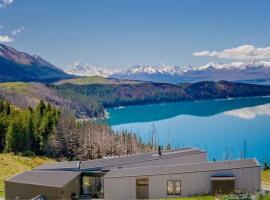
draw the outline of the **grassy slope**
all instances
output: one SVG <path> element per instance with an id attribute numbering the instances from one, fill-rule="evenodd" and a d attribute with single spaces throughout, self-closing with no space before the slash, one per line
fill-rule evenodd
<path id="1" fill-rule="evenodd" d="M 83 77 L 79 78 L 69 79 L 64 80 L 54 83 L 57 85 L 59 85 L 67 83 L 78 85 L 82 85 L 97 84 L 130 84 L 141 83 L 137 81 L 121 80 L 113 79 L 109 79 L 104 77 L 98 76 L 89 76 L 87 77 Z"/>
<path id="2" fill-rule="evenodd" d="M 30 85 L 29 83 L 21 82 L 7 82 L 5 83 L 0 83 L 0 88 L 2 88 L 8 90 L 19 92 L 19 93 L 26 92 Z"/>
<path id="3" fill-rule="evenodd" d="M 262 177 L 261 175 L 262 179 L 262 182 L 269 183 L 270 185 L 270 170 L 265 170 L 267 171 L 262 171 Z"/>
<path id="4" fill-rule="evenodd" d="M 262 171 L 261 176 L 262 187 L 270 190 L 270 170 L 265 170 L 267 171 Z M 269 198 L 270 200 L 270 195 Z"/>
<path id="5" fill-rule="evenodd" d="M 33 94 L 33 93 L 36 89 L 40 87 L 41 84 L 37 84 L 22 82 L 7 82 L 3 83 L 0 83 L 0 92 L 2 92 L 4 96 L 9 94 L 11 96 L 17 95 L 33 100 L 31 101 L 39 102 L 40 98 L 39 96 Z"/>
<path id="6" fill-rule="evenodd" d="M 51 162 L 54 160 L 43 157 L 30 157 L 16 156 L 12 154 L 8 153 L 3 153 L 0 156 L 0 197 L 5 195 L 4 194 L 4 180 L 19 173 L 29 170 L 46 162 Z"/>

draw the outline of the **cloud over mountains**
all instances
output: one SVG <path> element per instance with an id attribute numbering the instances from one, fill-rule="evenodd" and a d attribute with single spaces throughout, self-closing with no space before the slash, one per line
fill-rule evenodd
<path id="1" fill-rule="evenodd" d="M 258 48 L 252 45 L 241 45 L 243 46 L 234 47 L 236 48 L 225 49 L 221 51 L 212 51 L 206 50 L 195 52 L 192 54 L 195 56 L 204 56 L 222 58 L 228 59 L 243 60 L 263 59 L 269 59 L 270 57 L 270 46 L 266 47 Z"/>
<path id="2" fill-rule="evenodd" d="M 9 37 L 11 36 L 5 35 L 0 35 L 0 42 L 4 42 L 2 43 L 6 42 L 10 42 L 13 41 L 13 38 Z"/>

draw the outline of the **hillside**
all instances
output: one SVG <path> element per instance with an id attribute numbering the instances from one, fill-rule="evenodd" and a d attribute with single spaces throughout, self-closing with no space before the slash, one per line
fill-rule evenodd
<path id="1" fill-rule="evenodd" d="M 21 108 L 34 107 L 42 100 L 43 100 L 61 109 L 66 111 L 75 113 L 78 118 L 91 117 L 104 117 L 104 109 L 102 105 L 94 98 L 90 95 L 78 94 L 74 95 L 74 91 L 69 89 L 61 91 L 56 90 L 53 86 L 40 83 L 14 82 L 6 82 L 4 83 L 0 83 L 0 99 L 4 99 L 17 106 Z M 71 79 L 67 79 L 62 81 L 56 82 L 55 85 L 61 85 L 67 83 L 77 85 L 106 84 L 110 85 L 113 84 L 134 84 L 140 82 L 133 81 L 129 81 L 113 79 L 109 79 L 98 76 L 92 77 L 84 77 Z"/>
<path id="2" fill-rule="evenodd" d="M 185 84 L 181 84 L 153 83 L 127 84 L 97 84 L 83 85 L 65 84 L 53 86 L 56 90 L 64 96 L 71 97 L 79 99 L 80 97 L 84 98 L 90 96 L 99 102 L 103 107 L 113 107 L 133 105 L 147 104 L 169 102 L 184 101 L 195 100 L 218 99 L 233 98 L 242 97 L 261 96 L 270 95 L 270 87 L 238 83 L 233 83 L 224 81 L 214 82 L 209 81 L 205 82 Z"/>
<path id="3" fill-rule="evenodd" d="M 120 81 L 116 79 L 108 79 L 98 76 L 93 77 L 85 77 L 60 81 L 55 84 L 49 84 L 16 82 L 0 83 L 0 98 L 4 99 L 21 108 L 34 107 L 42 100 L 48 102 L 62 110 L 75 113 L 78 118 L 91 117 L 104 117 L 105 113 L 104 108 L 109 107 L 113 107 L 133 105 L 150 104 L 169 102 L 214 99 L 221 99 L 242 97 L 261 96 L 270 95 L 270 87 L 247 84 L 235 83 L 223 81 L 217 82 L 213 82 L 209 81 L 196 83 L 182 84 L 154 83 L 148 82 Z"/>
<path id="4" fill-rule="evenodd" d="M 15 81 L 21 81 L 28 82 L 32 81 L 41 82 L 51 82 L 64 79 L 70 78 L 75 76 L 66 74 L 65 72 L 58 68 L 53 65 L 47 61 L 40 57 L 35 55 L 32 56 L 26 53 L 18 51 L 12 47 L 0 44 L 0 82 Z"/>
<path id="5" fill-rule="evenodd" d="M 20 108 L 34 107 L 42 100 L 51 104 L 59 108 L 63 111 L 72 112 L 78 117 L 81 118 L 85 116 L 91 117 L 95 117 L 104 116 L 104 111 L 102 106 L 94 99 L 90 96 L 86 96 L 82 98 L 73 98 L 69 96 L 64 96 L 53 88 L 43 84 L 39 83 L 10 82 L 5 83 L 0 83 L 0 99 L 4 99 L 15 105 Z"/>

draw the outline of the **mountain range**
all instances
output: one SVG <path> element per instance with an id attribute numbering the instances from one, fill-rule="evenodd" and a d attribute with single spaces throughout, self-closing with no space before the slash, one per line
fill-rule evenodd
<path id="1" fill-rule="evenodd" d="M 202 66 L 189 66 L 191 65 L 183 66 L 170 66 L 162 64 L 153 66 L 147 65 L 138 65 L 131 67 L 127 69 L 107 68 L 101 68 L 94 66 L 79 61 L 67 67 L 65 71 L 70 74 L 81 76 L 92 76 L 97 75 L 105 77 L 128 80 L 150 81 L 155 82 L 180 83 L 190 83 L 202 81 L 217 81 L 222 80 L 240 82 L 254 83 L 261 84 L 270 84 L 270 62 L 256 61 L 248 62 L 250 63 L 239 62 L 225 63 L 227 64 L 216 63 L 212 62 Z"/>
<path id="2" fill-rule="evenodd" d="M 39 56 L 26 54 L 28 53 L 21 52 L 9 46 L 0 44 L 0 82 L 24 81 L 25 82 L 43 82 L 47 83 L 65 79 L 75 78 L 78 76 L 100 76 L 108 78 L 112 78 L 122 80 L 130 80 L 156 82 L 173 83 L 193 83 L 203 81 L 217 81 L 224 80 L 228 81 L 261 84 L 270 84 L 270 62 L 258 61 L 254 61 L 246 63 L 242 62 L 235 62 L 223 64 L 219 63 L 208 63 L 207 65 L 199 66 L 189 66 L 191 65 L 181 66 L 176 65 L 172 66 L 162 64 L 153 66 L 149 65 L 138 65 L 128 68 L 102 68 L 87 64 L 80 61 L 75 62 L 63 70 L 55 66 Z"/>
<path id="3" fill-rule="evenodd" d="M 198 67 L 186 66 L 185 67 L 160 65 L 156 66 L 137 66 L 127 69 L 108 68 L 104 69 L 85 64 L 81 61 L 73 64 L 66 69 L 69 74 L 58 68 L 49 62 L 38 56 L 32 55 L 18 51 L 10 46 L 0 45 L 0 82 L 9 82 L 7 83 L 0 83 L 0 99 L 6 100 L 19 107 L 26 108 L 30 106 L 37 105 L 40 100 L 44 100 L 61 109 L 74 112 L 78 118 L 106 116 L 104 108 L 113 107 L 146 104 L 181 101 L 229 98 L 259 96 L 270 95 L 270 87 L 257 85 L 238 83 L 234 83 L 226 81 L 204 81 L 209 78 L 215 80 L 221 79 L 240 80 L 266 80 L 270 78 L 269 74 L 270 64 L 266 62 L 254 62 L 247 64 L 242 63 L 224 64 L 211 63 L 205 66 Z M 82 76 L 91 75 L 99 75 L 99 76 L 83 77 L 79 77 L 73 74 Z M 105 76 L 110 78 L 104 78 L 100 76 Z M 144 80 L 142 81 L 131 81 L 134 80 Z"/>
<path id="4" fill-rule="evenodd" d="M 52 64 L 40 57 L 35 55 L 30 55 L 26 53 L 18 51 L 12 47 L 0 44 L 0 82 L 15 81 L 24 81 L 28 82 L 32 81 L 43 82 L 51 82 L 68 78 L 75 77 L 72 75 L 70 75 L 64 72 L 62 69 L 58 68 Z"/>

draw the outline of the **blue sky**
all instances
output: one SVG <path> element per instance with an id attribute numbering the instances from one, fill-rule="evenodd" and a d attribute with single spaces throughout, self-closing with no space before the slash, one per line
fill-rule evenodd
<path id="1" fill-rule="evenodd" d="M 77 60 L 82 60 L 87 63 L 103 67 L 117 66 L 128 67 L 137 64 L 145 64 L 152 65 L 162 63 L 170 65 L 201 65 L 211 61 L 224 62 L 232 59 L 215 56 L 193 56 L 194 52 L 205 50 L 212 51 L 220 51 L 248 44 L 258 48 L 264 48 L 270 46 L 270 11 L 270 0 L 226 0 L 222 1 L 210 0 L 81 0 L 0 0 L 0 35 L 4 40 L 4 36 L 12 38 L 14 40 L 6 43 L 20 50 L 33 54 L 38 54 L 59 67 L 66 66 Z"/>

